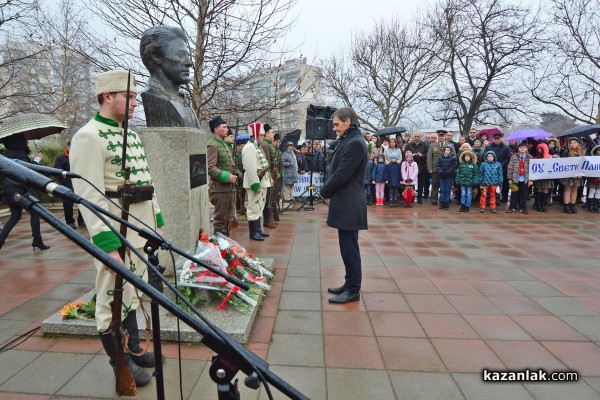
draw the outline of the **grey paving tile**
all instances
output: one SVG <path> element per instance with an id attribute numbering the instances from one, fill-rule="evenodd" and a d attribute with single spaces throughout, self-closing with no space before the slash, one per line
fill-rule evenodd
<path id="1" fill-rule="evenodd" d="M 66 353 L 44 353 L 20 371 L 18 375 L 13 376 L 0 386 L 0 390 L 7 391 L 47 394 L 54 394 L 62 387 L 71 380 L 76 373 L 80 370 L 92 359 L 93 355 Z M 32 386 L 32 377 L 35 377 L 35 384 Z"/>
<path id="2" fill-rule="evenodd" d="M 191 391 L 191 395 L 185 399 L 191 400 L 202 399 L 218 399 L 217 387 L 216 383 L 210 378 L 209 371 L 209 363 L 201 371 L 200 377 L 195 381 L 195 385 Z M 238 385 L 238 389 L 240 393 L 240 398 L 246 400 L 257 400 L 259 395 L 259 391 L 246 387 L 243 382 L 246 377 L 244 373 L 240 372 L 235 377 L 240 379 Z M 166 398 L 169 399 L 173 398 L 178 400 L 179 396 L 179 389 L 177 388 L 170 394 L 168 392 Z M 272 388 L 271 389 L 274 393 L 278 392 Z M 282 397 L 274 397 L 277 398 L 284 398 Z"/>
<path id="3" fill-rule="evenodd" d="M 600 397 L 600 377 L 587 377 L 583 378 L 587 384 L 595 390 L 599 395 L 599 399 Z"/>
<path id="4" fill-rule="evenodd" d="M 389 373 L 391 382 L 395 392 L 397 400 L 412 400 L 416 399 L 425 400 L 431 400 L 446 399 L 444 400 L 464 399 L 463 395 L 450 374 L 438 373 L 416 372 L 402 372 L 390 371 Z"/>
<path id="5" fill-rule="evenodd" d="M 600 341 L 600 316 L 562 316 L 561 319 L 565 322 L 584 335 L 589 338 L 593 341 Z"/>
<path id="6" fill-rule="evenodd" d="M 363 370 L 345 369 L 327 369 L 327 388 L 328 400 L 367 399 L 393 399 L 395 395 L 386 371 Z"/>
<path id="7" fill-rule="evenodd" d="M 66 283 L 61 285 L 56 288 L 44 293 L 36 298 L 38 299 L 55 300 L 61 300 L 65 302 L 69 302 L 77 299 L 94 289 L 94 283 L 93 281 L 89 283 Z"/>
<path id="8" fill-rule="evenodd" d="M 302 366 L 311 367 L 324 367 L 324 358 L 323 339 L 322 335 L 290 334 L 277 334 L 273 334 L 267 358 L 267 362 L 273 365 Z"/>
<path id="9" fill-rule="evenodd" d="M 62 308 L 66 304 L 64 300 L 46 300 L 35 298 L 3 315 L 2 318 L 9 320 L 17 320 L 33 322 L 49 316 L 53 314 Z"/>
<path id="10" fill-rule="evenodd" d="M 7 320 L 5 314 L 0 321 L 0 343 L 3 343 L 18 334 L 33 323 L 31 320 L 27 321 L 21 320 Z"/>
<path id="11" fill-rule="evenodd" d="M 396 256 L 392 257 L 386 256 L 382 256 L 381 259 L 385 266 L 389 268 L 400 268 L 413 267 L 417 266 L 413 260 L 410 256 Z"/>
<path id="12" fill-rule="evenodd" d="M 448 267 L 448 265 L 442 257 L 423 257 L 415 256 L 411 258 L 415 265 L 422 268 L 433 267 Z"/>
<path id="13" fill-rule="evenodd" d="M 314 266 L 319 265 L 319 256 L 317 255 L 296 255 L 292 254 L 289 259 L 289 264 L 306 265 L 312 265 Z"/>
<path id="14" fill-rule="evenodd" d="M 562 400 L 566 399 L 589 400 L 597 400 L 599 397 L 598 393 L 588 385 L 583 379 L 577 382 L 557 382 L 529 383 L 525 384 L 526 389 L 537 399 L 548 400 Z"/>
<path id="15" fill-rule="evenodd" d="M 313 292 L 283 292 L 280 299 L 279 308 L 281 310 L 300 310 L 321 311 L 321 296 Z"/>
<path id="16" fill-rule="evenodd" d="M 308 367 L 274 366 L 269 369 L 293 387 L 304 395 L 311 399 L 325 399 L 326 395 L 325 368 Z M 275 399 L 282 399 L 287 398 L 271 385 L 271 391 Z M 268 397 L 263 387 L 259 397 L 260 400 L 267 400 Z"/>
<path id="17" fill-rule="evenodd" d="M 343 260 L 341 256 L 339 255 L 330 255 L 326 256 L 322 255 L 320 257 L 320 265 L 343 265 Z"/>
<path id="18" fill-rule="evenodd" d="M 93 265 L 90 260 L 90 270 L 83 272 L 72 279 L 67 283 L 76 284 L 81 283 L 86 284 L 90 284 L 94 285 L 97 273 L 93 266 Z"/>
<path id="19" fill-rule="evenodd" d="M 522 384 L 516 383 L 497 383 L 483 382 L 482 378 L 480 374 L 452 374 L 455 380 L 467 400 L 479 400 L 484 399 L 489 400 L 493 400 L 520 399 L 518 400 L 534 399 Z"/>
<path id="20" fill-rule="evenodd" d="M 287 292 L 320 292 L 320 278 L 295 277 L 291 276 L 287 276 L 284 283 L 283 290 Z"/>
<path id="21" fill-rule="evenodd" d="M 323 333 L 322 320 L 322 314 L 318 311 L 310 311 L 280 310 L 278 313 L 274 329 L 274 333 L 311 334 L 315 334 L 319 335 Z"/>
<path id="22" fill-rule="evenodd" d="M 523 294 L 527 296 L 563 296 L 563 294 L 547 284 L 543 282 L 539 281 L 530 280 L 522 281 L 510 281 L 510 280 L 506 282 Z"/>
<path id="23" fill-rule="evenodd" d="M 384 267 L 384 265 L 380 257 L 378 256 L 371 255 L 367 255 L 367 256 L 363 255 L 362 257 L 361 255 L 361 261 L 362 267 Z"/>
<path id="24" fill-rule="evenodd" d="M 307 265 L 289 264 L 286 271 L 286 277 L 320 277 L 321 269 L 319 265 Z"/>
<path id="25" fill-rule="evenodd" d="M 0 370 L 0 384 L 5 383 L 8 379 L 17 374 L 25 367 L 42 354 L 38 352 L 15 350 L 8 350 L 0 353 L 0 365 L 4 366 Z"/>
<path id="26" fill-rule="evenodd" d="M 497 268 L 491 267 L 486 266 L 488 270 L 489 270 L 504 280 L 517 281 L 537 281 L 537 278 L 518 268 L 511 268 L 501 267 Z"/>
<path id="27" fill-rule="evenodd" d="M 531 297 L 531 299 L 539 304 L 550 312 L 558 316 L 582 316 L 586 315 L 593 316 L 599 315 L 594 311 L 573 299 L 568 297 Z"/>

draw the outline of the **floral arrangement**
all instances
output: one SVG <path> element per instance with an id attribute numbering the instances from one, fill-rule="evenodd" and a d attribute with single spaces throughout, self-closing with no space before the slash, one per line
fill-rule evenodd
<path id="1" fill-rule="evenodd" d="M 178 286 L 182 287 L 181 292 L 191 303 L 195 305 L 207 299 L 198 290 L 206 290 L 216 294 L 223 301 L 217 306 L 217 310 L 225 310 L 229 304 L 239 311 L 245 313 L 250 313 L 254 307 L 260 303 L 265 292 L 272 288 L 267 282 L 273 275 L 272 271 L 266 265 L 263 260 L 256 258 L 238 243 L 225 235 L 219 234 L 209 237 L 203 231 L 200 235 L 196 252 L 196 258 L 200 259 L 215 269 L 238 278 L 250 284 L 250 289 L 244 293 L 238 286 L 232 284 L 217 274 L 188 260 L 180 267 L 176 269 L 176 277 Z"/>
<path id="2" fill-rule="evenodd" d="M 61 313 L 62 319 L 92 319 L 95 317 L 96 299 L 95 294 L 88 303 L 80 299 L 74 303 L 70 303 L 66 305 L 61 309 Z"/>
<path id="3" fill-rule="evenodd" d="M 512 181 L 509 185 L 509 189 L 513 192 L 517 192 L 519 189 L 518 184 L 516 182 Z"/>

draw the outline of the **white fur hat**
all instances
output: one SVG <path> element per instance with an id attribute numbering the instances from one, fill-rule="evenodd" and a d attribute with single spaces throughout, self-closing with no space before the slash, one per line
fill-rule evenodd
<path id="1" fill-rule="evenodd" d="M 106 72 L 100 73 L 96 75 L 96 96 L 106 92 L 112 93 L 113 92 L 127 92 L 127 83 L 128 71 L 124 70 L 112 70 Z M 131 73 L 130 86 L 130 92 L 137 93 L 137 89 L 135 80 L 135 76 Z"/>

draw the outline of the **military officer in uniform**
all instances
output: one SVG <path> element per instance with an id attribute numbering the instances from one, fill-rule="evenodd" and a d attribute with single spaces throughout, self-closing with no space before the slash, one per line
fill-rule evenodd
<path id="1" fill-rule="evenodd" d="M 269 234 L 262 231 L 260 218 L 264 208 L 267 194 L 267 189 L 271 187 L 271 179 L 269 163 L 261 147 L 265 134 L 262 123 L 258 122 L 253 122 L 249 127 L 250 140 L 244 146 L 242 153 L 242 160 L 245 171 L 243 181 L 243 186 L 246 190 L 247 196 L 247 200 L 246 213 L 249 226 L 249 234 L 251 239 L 259 241 L 263 241 Z"/>
<path id="2" fill-rule="evenodd" d="M 263 212 L 263 226 L 268 228 L 268 222 L 274 211 L 274 193 L 272 192 L 276 187 L 275 183 L 278 179 L 279 175 L 277 168 L 277 151 L 274 142 L 275 130 L 268 124 L 264 124 L 264 138 L 260 146 L 264 153 L 268 163 L 272 181 L 273 183 L 271 187 L 267 189 L 266 202 Z"/>
<path id="3" fill-rule="evenodd" d="M 121 163 L 124 138 L 123 124 L 126 119 L 131 119 L 137 103 L 136 98 L 137 93 L 135 78 L 131 77 L 129 99 L 129 110 L 125 109 L 128 94 L 127 89 L 128 72 L 123 70 L 114 70 L 98 74 L 96 78 L 96 93 L 99 104 L 99 110 L 93 118 L 75 134 L 72 140 L 70 154 L 71 170 L 90 181 L 114 201 L 118 202 L 117 186 L 124 184 L 124 178 Z M 151 375 L 141 367 L 154 367 L 154 354 L 141 349 L 136 314 L 141 295 L 131 284 L 124 282 L 122 318 L 123 326 L 128 332 L 128 345 L 129 353 L 126 358 L 138 386 L 142 386 L 149 382 Z M 111 365 L 115 366 L 118 349 L 114 347 L 111 335 L 107 332 L 112 315 L 110 305 L 112 301 L 115 282 L 115 274 L 96 259 L 96 323 L 104 349 L 109 356 Z M 93 243 L 120 263 L 127 266 L 143 279 L 147 281 L 146 265 L 132 253 L 122 260 L 118 251 L 121 246 L 121 240 L 105 224 L 84 207 L 82 213 Z M 152 181 L 148 163 L 140 137 L 134 131 L 128 131 L 127 138 L 126 166 L 131 167 L 131 179 L 135 185 L 151 185 Z M 130 205 L 129 212 L 161 234 L 164 223 L 156 198 L 152 191 L 146 191 L 145 199 Z M 75 193 L 91 202 L 119 216 L 121 211 L 93 188 L 82 180 L 73 180 Z M 143 253 L 143 247 L 146 241 L 133 231 L 128 229 L 127 240 Z M 135 219 L 131 218 L 130 223 L 140 225 Z M 145 186 L 147 190 L 152 186 Z"/>
<path id="4" fill-rule="evenodd" d="M 209 121 L 209 126 L 213 135 L 208 142 L 207 147 L 207 156 L 208 174 L 210 178 L 209 189 L 209 199 L 215 208 L 213 219 L 214 233 L 221 233 L 229 237 L 229 220 L 232 215 L 234 206 L 232 192 L 235 192 L 236 188 L 235 184 L 237 179 L 233 158 L 233 152 L 232 143 L 227 143 L 226 139 L 230 131 L 225 121 L 219 116 Z"/>

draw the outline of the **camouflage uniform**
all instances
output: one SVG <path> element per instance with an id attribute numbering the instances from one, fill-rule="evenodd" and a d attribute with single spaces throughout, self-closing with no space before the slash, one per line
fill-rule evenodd
<path id="1" fill-rule="evenodd" d="M 231 175 L 236 173 L 234 165 L 232 146 L 224 141 L 212 136 L 208 142 L 207 147 L 207 158 L 208 174 L 210 178 L 209 189 L 209 199 L 215 208 L 213 219 L 213 224 L 215 233 L 219 232 L 229 235 L 229 219 L 233 212 L 234 196 L 236 190 L 236 186 L 230 183 L 229 179 Z"/>

